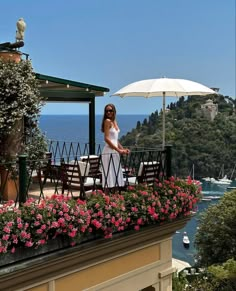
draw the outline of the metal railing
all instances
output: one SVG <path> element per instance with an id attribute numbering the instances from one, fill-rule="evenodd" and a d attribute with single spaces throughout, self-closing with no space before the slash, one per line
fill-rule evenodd
<path id="1" fill-rule="evenodd" d="M 74 181 L 70 181 L 63 165 L 67 163 L 74 165 L 81 163 L 81 157 L 88 157 L 87 161 L 83 159 L 84 169 L 77 167 L 82 181 L 86 184 L 86 180 L 90 179 L 91 189 L 102 189 L 109 188 L 109 184 L 105 181 L 111 172 L 118 176 L 119 168 L 123 172 L 124 184 L 121 188 L 118 181 L 114 187 L 122 191 L 128 185 L 137 185 L 140 180 L 138 179 L 141 175 L 144 176 L 153 175 L 159 179 L 167 178 L 171 176 L 171 147 L 168 146 L 164 149 L 133 149 L 129 155 L 125 155 L 119 156 L 119 163 L 114 163 L 114 157 L 111 153 L 107 159 L 110 165 L 108 168 L 104 163 L 104 157 L 101 153 L 101 148 L 99 144 L 97 147 L 97 154 L 100 158 L 99 172 L 96 177 L 85 169 L 91 164 L 90 158 L 95 155 L 89 155 L 87 143 L 82 149 L 81 144 L 71 143 L 66 143 L 54 142 L 49 145 L 49 151 L 42 160 L 33 161 L 28 159 L 27 155 L 21 155 L 14 161 L 8 164 L 0 163 L 0 203 L 7 200 L 13 200 L 17 203 L 24 203 L 28 197 L 36 197 L 39 199 L 43 198 L 47 195 L 56 194 L 70 195 L 69 191 L 65 194 L 63 189 L 70 189 L 64 187 L 66 182 L 69 186 Z M 141 165 L 149 165 L 149 170 L 140 174 Z M 147 178 L 142 181 L 149 181 Z M 70 190 L 71 194 L 75 190 Z M 89 187 L 84 187 L 85 190 Z"/>
<path id="2" fill-rule="evenodd" d="M 52 160 L 54 163 L 58 162 L 62 160 L 69 162 L 71 160 L 75 159 L 75 157 L 85 156 L 91 154 L 90 151 L 90 147 L 89 143 L 81 143 L 74 141 L 76 142 L 61 141 L 49 140 L 48 143 L 48 152 L 52 153 Z M 100 155 L 101 153 L 101 145 L 96 143 L 95 148 L 95 155 Z"/>

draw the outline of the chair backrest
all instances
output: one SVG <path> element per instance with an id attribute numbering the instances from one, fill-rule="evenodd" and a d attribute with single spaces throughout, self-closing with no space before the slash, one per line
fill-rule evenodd
<path id="1" fill-rule="evenodd" d="M 80 159 L 83 163 L 88 164 L 89 164 L 89 170 L 87 176 L 95 178 L 97 177 L 98 179 L 101 175 L 100 167 L 101 161 L 101 156 L 91 155 L 87 156 L 81 156 Z"/>
<path id="2" fill-rule="evenodd" d="M 64 161 L 61 166 L 63 175 L 62 176 L 63 183 L 67 185 L 67 187 L 74 186 L 72 187 L 80 188 L 83 183 L 83 176 L 81 175 L 80 164 L 76 160 L 73 162 L 65 163 Z"/>
<path id="3" fill-rule="evenodd" d="M 156 180 L 155 179 L 159 178 L 160 164 L 159 162 L 155 161 L 152 161 L 148 162 L 141 162 L 140 165 L 137 178 L 139 184 L 140 183 L 144 183 L 144 182 L 148 183 L 152 183 Z"/>
<path id="4" fill-rule="evenodd" d="M 90 169 L 90 164 L 89 162 L 79 161 L 76 159 L 77 160 L 73 160 L 68 163 L 73 165 L 76 164 L 79 166 L 81 176 L 87 177 L 89 175 Z"/>

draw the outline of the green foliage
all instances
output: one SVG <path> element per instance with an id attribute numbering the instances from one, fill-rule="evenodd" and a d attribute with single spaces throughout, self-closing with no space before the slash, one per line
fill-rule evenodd
<path id="1" fill-rule="evenodd" d="M 187 275 L 185 278 L 188 282 L 182 290 L 188 291 L 192 290 L 223 291 L 232 291 L 236 290 L 236 260 L 231 259 L 222 264 L 214 265 L 207 268 L 206 272 L 193 276 L 190 281 Z M 182 273 L 175 279 L 179 285 L 182 280 Z M 178 290 L 180 289 L 175 289 Z"/>
<path id="2" fill-rule="evenodd" d="M 236 160 L 236 149 L 235 145 L 236 139 L 236 117 L 234 109 L 236 105 L 236 100 L 226 96 L 219 95 L 217 96 L 212 95 L 210 96 L 191 96 L 186 100 L 182 97 L 175 103 L 171 103 L 169 107 L 170 109 L 166 114 L 166 144 L 172 145 L 172 173 L 180 177 L 187 177 L 193 164 L 195 165 L 195 178 L 199 178 L 209 176 L 217 178 L 223 163 L 225 167 L 225 174 L 230 176 Z M 131 132 L 121 138 L 121 143 L 131 147 L 135 145 L 136 147 L 149 148 L 160 146 L 162 142 L 162 113 L 155 112 L 150 115 L 149 119 L 145 119 L 142 124 L 138 126 Z M 216 104 L 218 104 L 218 114 L 214 120 L 210 122 L 200 114 L 201 107 L 209 98 Z"/>
<path id="3" fill-rule="evenodd" d="M 0 57 L 0 135 L 1 161 L 3 162 L 13 158 L 18 154 L 23 153 L 29 154 L 29 158 L 42 158 L 42 151 L 46 151 L 47 148 L 44 137 L 38 128 L 37 119 L 44 102 L 43 98 L 40 95 L 38 84 L 30 61 L 21 61 L 18 63 L 11 61 L 3 61 Z M 14 148 L 12 145 L 12 140 L 9 139 L 10 136 L 15 136 L 15 141 L 18 145 Z"/>
<path id="4" fill-rule="evenodd" d="M 231 192 L 226 192 L 219 202 L 215 205 L 210 206 L 206 211 L 202 213 L 199 224 L 199 228 L 197 231 L 195 239 L 195 243 L 199 258 L 199 264 L 205 266 L 209 266 L 213 264 L 222 263 L 231 258 L 236 259 L 236 223 L 235 225 L 236 217 L 236 190 Z"/>
<path id="5" fill-rule="evenodd" d="M 236 262 L 234 259 L 230 259 L 221 265 L 213 265 L 208 268 L 208 271 L 212 274 L 217 278 L 220 280 L 231 279 L 236 279 Z"/>
<path id="6" fill-rule="evenodd" d="M 38 161 L 43 158 L 48 149 L 48 144 L 47 146 L 46 138 L 42 133 L 38 126 L 34 127 L 36 128 L 32 128 L 31 127 L 30 132 L 27 136 L 27 139 L 24 150 L 28 155 L 30 161 L 32 161 L 35 165 L 35 162 L 40 164 L 42 162 Z"/>
<path id="7" fill-rule="evenodd" d="M 179 275 L 175 272 L 172 276 L 172 291 L 181 291 L 185 290 L 185 286 L 186 287 L 188 282 L 186 278 L 184 276 L 180 275 Z"/>
<path id="8" fill-rule="evenodd" d="M 37 115 L 41 107 L 41 99 L 39 93 L 37 82 L 33 73 L 30 61 L 22 61 L 19 63 L 17 63 L 10 61 L 7 62 L 0 59 L 0 126 L 0 132 L 5 134 L 7 133 L 11 133 L 12 130 L 16 121 L 20 120 L 24 117 L 33 118 L 37 117 Z"/>

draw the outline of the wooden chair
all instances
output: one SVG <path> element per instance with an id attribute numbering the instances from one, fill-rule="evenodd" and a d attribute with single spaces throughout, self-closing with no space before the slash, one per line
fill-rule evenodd
<path id="1" fill-rule="evenodd" d="M 74 194 L 77 190 L 78 195 L 76 195 L 82 199 L 85 198 L 84 180 L 84 176 L 82 176 L 81 172 L 81 168 L 78 160 L 74 160 L 74 161 L 69 163 L 63 162 L 62 161 L 61 168 L 61 172 L 62 190 L 62 194 L 64 194 L 65 190 L 68 190 L 68 196 L 70 192 L 72 196 L 73 198 L 74 196 L 73 192 Z"/>
<path id="2" fill-rule="evenodd" d="M 66 190 L 68 190 L 68 195 L 70 192 L 73 198 L 76 192 L 79 194 L 75 196 L 77 197 L 79 196 L 81 199 L 85 199 L 86 195 L 91 192 L 95 190 L 100 182 L 100 179 L 98 179 L 98 171 L 95 172 L 95 161 L 94 164 L 91 163 L 93 159 L 90 159 L 86 161 L 79 161 L 76 159 L 68 163 L 63 162 L 61 166 L 62 194 Z M 98 163 L 98 158 L 97 161 Z"/>
<path id="3" fill-rule="evenodd" d="M 159 178 L 160 166 L 159 162 L 155 161 L 151 161 L 149 162 L 144 162 L 140 164 L 140 170 L 139 168 L 140 174 L 137 178 L 139 184 L 140 183 L 147 183 L 149 184 L 154 183 L 155 180 Z"/>
<path id="4" fill-rule="evenodd" d="M 148 162 L 141 162 L 139 168 L 137 176 L 133 177 L 129 177 L 129 176 L 124 177 L 124 180 L 127 186 L 130 185 L 136 185 L 142 183 L 153 184 L 155 180 L 159 178 L 160 170 L 160 163 L 156 161 L 150 161 Z"/>
<path id="5" fill-rule="evenodd" d="M 101 163 L 101 156 L 91 155 L 87 155 L 89 156 L 82 156 L 81 155 L 80 160 L 88 165 L 89 165 L 89 170 L 87 175 L 86 176 L 85 187 L 91 187 L 92 190 L 101 189 L 102 189 L 102 174 L 100 169 Z"/>

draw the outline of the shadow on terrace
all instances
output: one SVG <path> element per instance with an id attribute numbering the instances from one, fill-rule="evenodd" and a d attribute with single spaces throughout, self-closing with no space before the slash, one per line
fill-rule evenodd
<path id="1" fill-rule="evenodd" d="M 155 179 L 161 179 L 171 177 L 171 147 L 168 146 L 164 149 L 158 148 L 154 149 L 132 148 L 130 155 L 122 156 L 118 165 L 111 154 L 109 158 L 109 168 L 106 170 L 102 162 L 101 146 L 96 144 L 96 152 L 93 156 L 89 154 L 89 144 L 84 144 L 73 142 L 50 141 L 48 151 L 45 155 L 44 159 L 35 161 L 27 159 L 27 156 L 21 155 L 14 162 L 6 164 L 0 164 L 1 173 L 0 188 L 0 203 L 9 200 L 13 200 L 17 203 L 25 202 L 29 197 L 40 199 L 55 194 L 62 194 L 83 199 L 89 198 L 89 194 L 93 191 L 100 190 L 104 191 L 108 187 L 106 180 L 108 172 L 112 171 L 115 175 L 122 169 L 124 182 L 124 186 L 120 188 L 118 184 L 112 189 L 108 191 L 124 191 L 130 185 L 134 186 L 145 182 L 149 184 L 153 183 Z"/>

